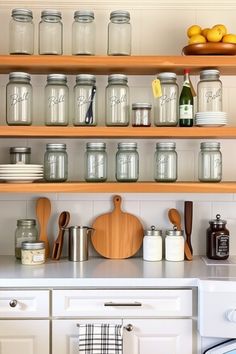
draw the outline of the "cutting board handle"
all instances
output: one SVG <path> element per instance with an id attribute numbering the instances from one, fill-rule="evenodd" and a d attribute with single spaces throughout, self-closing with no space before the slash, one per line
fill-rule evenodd
<path id="1" fill-rule="evenodd" d="M 122 199 L 121 196 L 117 195 L 116 196 L 115 195 L 113 199 L 114 207 L 114 212 L 120 212 L 121 210 L 121 203 Z"/>

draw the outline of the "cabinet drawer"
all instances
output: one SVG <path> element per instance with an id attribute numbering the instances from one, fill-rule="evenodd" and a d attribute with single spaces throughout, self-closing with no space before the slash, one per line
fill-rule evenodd
<path id="1" fill-rule="evenodd" d="M 192 316 L 192 289 L 187 290 L 71 290 L 73 291 L 55 290 L 53 293 L 53 316 L 64 316 L 89 317 L 160 317 L 164 316 L 168 317 L 185 316 Z"/>
<path id="2" fill-rule="evenodd" d="M 5 291 L 0 291 L 0 318 L 10 318 L 17 317 L 21 318 L 36 317 L 49 317 L 49 291 L 44 290 L 40 291 L 27 291 L 23 290 L 17 291 L 7 291 L 3 290 Z"/>

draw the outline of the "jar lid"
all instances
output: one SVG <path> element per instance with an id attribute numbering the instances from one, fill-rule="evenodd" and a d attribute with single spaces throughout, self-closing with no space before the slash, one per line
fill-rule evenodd
<path id="1" fill-rule="evenodd" d="M 63 74 L 51 74 L 47 75 L 47 80 L 48 82 L 53 81 L 62 81 L 66 83 L 67 81 L 67 76 Z"/>
<path id="2" fill-rule="evenodd" d="M 216 214 L 216 219 L 213 219 L 209 221 L 209 224 L 212 225 L 224 225 L 228 222 L 226 220 L 222 220 L 221 217 L 221 215 L 220 214 Z"/>
<path id="3" fill-rule="evenodd" d="M 61 11 L 53 9 L 45 9 L 47 10 L 43 10 L 41 13 L 41 17 L 52 16 L 58 17 L 60 18 L 62 17 L 61 12 Z"/>
<path id="4" fill-rule="evenodd" d="M 80 83 L 83 82 L 87 83 L 91 83 L 92 85 L 95 84 L 96 80 L 96 79 L 95 75 L 87 74 L 80 74 L 76 76 L 76 83 Z"/>
<path id="5" fill-rule="evenodd" d="M 105 149 L 106 147 L 106 143 L 87 143 L 86 145 L 87 149 L 92 149 L 92 148 L 94 149 L 99 148 L 97 149 L 101 148 L 99 149 Z"/>
<path id="6" fill-rule="evenodd" d="M 10 153 L 31 153 L 31 148 L 29 147 L 10 147 L 9 150 Z"/>
<path id="7" fill-rule="evenodd" d="M 89 17 L 93 19 L 94 19 L 94 12 L 89 10 L 77 10 L 79 11 L 75 11 L 74 14 L 74 18 L 79 17 Z"/>
<path id="8" fill-rule="evenodd" d="M 163 80 L 168 79 L 177 79 L 177 77 L 176 73 L 170 72 L 163 72 L 161 73 L 160 73 L 157 75 L 157 79 Z"/>
<path id="9" fill-rule="evenodd" d="M 169 236 L 183 236 L 183 230 L 177 230 L 176 227 L 172 228 L 174 229 L 166 230 L 166 235 Z"/>
<path id="10" fill-rule="evenodd" d="M 130 148 L 137 149 L 137 143 L 131 143 L 133 142 L 128 143 L 124 142 L 126 143 L 118 143 L 118 149 L 124 149 L 128 148 L 128 149 Z"/>
<path id="11" fill-rule="evenodd" d="M 112 83 L 116 82 L 121 83 L 127 83 L 128 81 L 128 77 L 126 75 L 122 74 L 112 74 L 108 76 L 108 83 Z"/>
<path id="12" fill-rule="evenodd" d="M 219 149 L 220 147 L 220 142 L 202 142 L 201 144 L 200 142 L 200 147 L 201 149 L 210 148 L 215 148 Z"/>
<path id="13" fill-rule="evenodd" d="M 176 143 L 174 142 L 160 142 L 156 143 L 156 149 L 162 149 L 160 148 L 166 149 L 170 148 L 171 149 L 175 149 L 176 147 Z"/>
<path id="14" fill-rule="evenodd" d="M 17 221 L 17 226 L 35 226 L 36 224 L 36 220 L 34 219 L 20 219 L 18 220 Z"/>
<path id="15" fill-rule="evenodd" d="M 148 103 L 134 103 L 133 102 L 132 107 L 133 110 L 138 109 L 150 109 L 152 108 L 152 104 Z"/>
<path id="16" fill-rule="evenodd" d="M 219 70 L 215 69 L 208 69 L 200 71 L 200 79 L 205 76 L 219 76 L 220 74 Z"/>
<path id="17" fill-rule="evenodd" d="M 30 9 L 16 8 L 12 10 L 12 17 L 17 16 L 27 16 L 33 18 L 33 14 L 31 10 Z"/>
<path id="18" fill-rule="evenodd" d="M 50 143 L 46 144 L 46 149 L 66 149 L 66 144 L 60 143 Z"/>
<path id="19" fill-rule="evenodd" d="M 156 226 L 151 226 L 151 228 L 147 230 L 146 231 L 146 235 L 149 236 L 162 236 L 162 230 L 159 230 L 154 227 Z"/>
<path id="20" fill-rule="evenodd" d="M 45 242 L 43 241 L 34 241 L 30 242 L 26 241 L 23 241 L 21 244 L 22 251 L 23 250 L 35 250 L 44 249 L 45 247 Z"/>
<path id="21" fill-rule="evenodd" d="M 10 80 L 13 79 L 24 79 L 30 81 L 31 77 L 28 73 L 22 72 L 12 72 L 9 74 L 9 78 Z"/>
<path id="22" fill-rule="evenodd" d="M 130 13 L 128 11 L 122 10 L 114 10 L 116 11 L 112 11 L 110 14 L 110 19 L 112 19 L 118 17 L 123 17 L 129 19 L 130 19 Z"/>

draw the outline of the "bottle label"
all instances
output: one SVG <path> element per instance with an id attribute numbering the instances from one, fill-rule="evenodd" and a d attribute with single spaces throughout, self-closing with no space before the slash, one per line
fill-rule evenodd
<path id="1" fill-rule="evenodd" d="M 161 84 L 159 79 L 156 79 L 152 81 L 152 86 L 153 94 L 155 98 L 158 98 L 162 96 L 162 91 Z"/>
<path id="2" fill-rule="evenodd" d="M 185 87 L 191 88 L 191 86 L 189 81 L 184 81 L 183 84 L 184 88 Z"/>
<path id="3" fill-rule="evenodd" d="M 216 236 L 216 255 L 219 257 L 224 257 L 229 255 L 229 236 L 227 235 L 220 235 Z"/>
<path id="4" fill-rule="evenodd" d="M 179 119 L 193 119 L 193 106 L 191 105 L 180 105 L 179 108 Z"/>

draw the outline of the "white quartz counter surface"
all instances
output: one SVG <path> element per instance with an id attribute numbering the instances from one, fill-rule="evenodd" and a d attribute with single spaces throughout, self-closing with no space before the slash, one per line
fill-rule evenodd
<path id="1" fill-rule="evenodd" d="M 58 261 L 47 261 L 44 265 L 32 266 L 24 266 L 12 256 L 0 256 L 0 288 L 19 287 L 27 287 L 32 288 L 36 287 L 55 288 L 93 287 L 97 288 L 102 287 L 136 287 L 187 287 L 198 286 L 200 280 L 213 280 L 236 281 L 236 265 L 206 265 L 201 257 L 196 257 L 190 262 L 186 261 L 182 262 L 170 262 L 166 261 L 156 262 L 150 262 L 144 261 L 140 258 L 134 258 L 123 260 L 112 260 L 101 258 L 92 258 L 85 262 L 72 262 L 65 259 Z"/>

